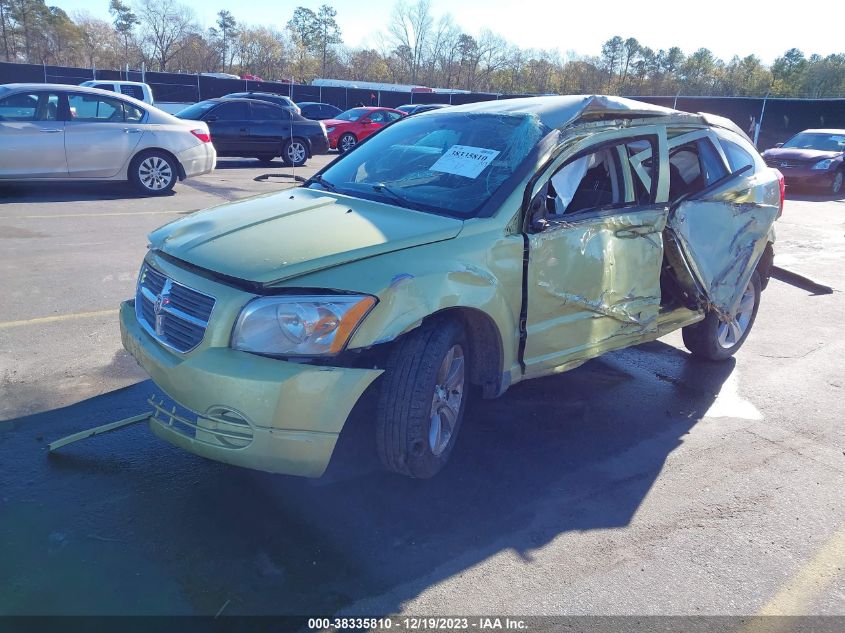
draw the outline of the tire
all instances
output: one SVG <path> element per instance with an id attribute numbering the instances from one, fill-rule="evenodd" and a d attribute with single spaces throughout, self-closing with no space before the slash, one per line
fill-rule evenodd
<path id="1" fill-rule="evenodd" d="M 685 346 L 694 356 L 711 361 L 720 361 L 728 359 L 736 353 L 745 341 L 753 326 L 758 310 L 761 296 L 762 282 L 759 272 L 755 271 L 741 300 L 735 321 L 736 327 L 722 323 L 715 313 L 711 312 L 706 315 L 705 319 L 695 324 L 682 328 L 682 335 Z"/>
<path id="2" fill-rule="evenodd" d="M 156 150 L 148 150 L 140 153 L 131 161 L 128 172 L 129 179 L 135 188 L 145 195 L 164 195 L 172 190 L 178 178 L 178 168 L 175 160 L 166 153 Z"/>
<path id="3" fill-rule="evenodd" d="M 387 363 L 377 405 L 376 420 L 377 451 L 381 462 L 389 471 L 415 478 L 430 478 L 442 469 L 453 449 L 463 418 L 468 396 L 470 351 L 463 328 L 458 321 L 434 320 L 426 323 L 400 339 L 392 350 Z"/>
<path id="4" fill-rule="evenodd" d="M 297 138 L 293 138 L 285 143 L 283 148 L 282 157 L 286 165 L 294 167 L 299 167 L 305 165 L 308 155 L 307 145 L 301 140 Z"/>
<path id="5" fill-rule="evenodd" d="M 260 156 L 255 156 L 254 158 L 263 163 L 269 163 L 273 161 L 275 157 L 274 155 L 258 155 Z"/>
<path id="6" fill-rule="evenodd" d="M 357 139 L 354 134 L 350 133 L 345 133 L 339 138 L 337 146 L 339 153 L 344 154 L 353 149 L 356 144 L 357 146 Z"/>
<path id="7" fill-rule="evenodd" d="M 845 170 L 840 169 L 840 170 L 836 172 L 830 186 L 829 192 L 833 195 L 840 195 L 845 187 Z"/>

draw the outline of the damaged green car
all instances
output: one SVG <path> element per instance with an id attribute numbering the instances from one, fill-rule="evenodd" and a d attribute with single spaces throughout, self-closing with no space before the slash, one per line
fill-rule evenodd
<path id="1" fill-rule="evenodd" d="M 377 389 L 376 445 L 386 468 L 411 477 L 431 477 L 443 467 L 455 445 L 471 390 L 493 399 L 519 381 L 571 369 L 605 352 L 655 339 L 679 328 L 691 353 L 713 361 L 730 357 L 749 335 L 772 264 L 773 223 L 784 205 L 781 174 L 767 167 L 746 136 L 730 121 L 709 115 L 689 114 L 614 97 L 567 96 L 507 100 L 447 108 L 398 121 L 328 166 L 300 187 L 199 212 L 152 232 L 134 298 L 121 305 L 122 342 L 163 392 L 152 398 L 151 428 L 158 436 L 198 455 L 250 468 L 306 476 L 321 476 L 352 408 L 368 389 Z"/>

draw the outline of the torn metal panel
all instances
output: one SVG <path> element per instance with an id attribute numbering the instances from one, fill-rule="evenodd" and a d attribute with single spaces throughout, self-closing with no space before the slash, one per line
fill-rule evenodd
<path id="1" fill-rule="evenodd" d="M 740 194 L 732 194 L 705 200 L 687 200 L 674 210 L 668 224 L 676 237 L 685 260 L 707 302 L 708 306 L 726 318 L 732 314 L 765 248 L 772 225 L 778 213 L 779 204 L 771 200 L 755 200 L 750 193 L 744 197 Z M 748 191 L 760 191 L 761 187 L 752 187 Z"/>

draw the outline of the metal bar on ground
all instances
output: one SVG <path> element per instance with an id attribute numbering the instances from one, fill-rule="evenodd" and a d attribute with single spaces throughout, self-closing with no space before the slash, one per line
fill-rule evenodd
<path id="1" fill-rule="evenodd" d="M 151 412 L 147 412 L 142 414 L 128 418 L 76 433 L 60 439 L 48 444 L 48 451 L 52 452 L 59 448 L 86 438 L 106 433 L 143 421 L 147 420 L 154 414 Z"/>

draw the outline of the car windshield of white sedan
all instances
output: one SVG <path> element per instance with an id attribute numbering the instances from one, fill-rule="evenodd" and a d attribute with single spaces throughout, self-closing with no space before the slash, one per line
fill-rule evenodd
<path id="1" fill-rule="evenodd" d="M 480 208 L 519 168 L 531 151 L 550 130 L 533 114 L 450 113 L 444 112 L 401 120 L 385 129 L 330 166 L 312 186 L 419 210 L 459 217 L 473 217 Z"/>
<path id="2" fill-rule="evenodd" d="M 845 151 L 845 131 L 841 134 L 819 133 L 800 133 L 782 145 L 783 148 L 810 149 L 824 151 Z"/>

